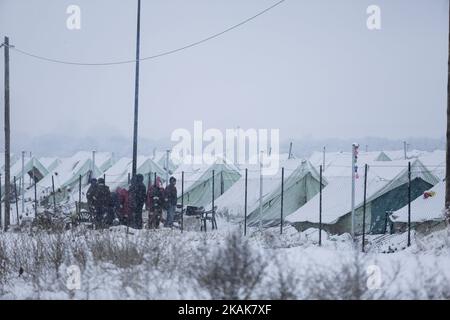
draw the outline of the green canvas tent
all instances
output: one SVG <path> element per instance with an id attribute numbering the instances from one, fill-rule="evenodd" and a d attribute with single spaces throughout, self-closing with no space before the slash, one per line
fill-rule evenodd
<path id="1" fill-rule="evenodd" d="M 384 233 L 386 229 L 387 218 L 389 213 L 399 209 L 407 204 L 408 198 L 408 170 L 406 161 L 394 161 L 388 166 L 379 166 L 369 164 L 366 209 L 365 230 L 371 233 Z M 324 230 L 334 234 L 339 234 L 351 231 L 351 176 L 327 176 L 328 185 L 323 189 L 322 200 L 322 221 Z M 312 227 L 318 227 L 319 217 L 319 198 L 317 194 L 313 199 L 287 217 L 286 220 L 302 231 Z M 437 183 L 439 179 L 417 159 L 411 162 L 411 193 L 412 199 L 417 197 Z M 355 231 L 358 235 L 362 232 L 363 220 L 363 197 L 364 179 L 360 177 L 355 183 L 355 224 Z"/>
<path id="2" fill-rule="evenodd" d="M 209 205 L 212 201 L 213 195 L 212 185 L 214 180 L 214 199 L 216 199 L 228 190 L 241 176 L 238 169 L 233 165 L 222 159 L 217 159 L 213 164 L 209 165 L 205 164 L 199 165 L 186 164 L 180 165 L 173 175 L 177 180 L 178 202 L 181 203 L 181 186 L 182 172 L 184 172 L 184 192 L 183 199 L 184 205 L 197 206 L 197 207 Z"/>
<path id="3" fill-rule="evenodd" d="M 81 175 L 82 186 L 87 185 L 92 177 L 100 176 L 103 173 L 94 164 L 92 160 L 92 156 L 90 152 L 79 152 L 68 158 L 61 158 L 61 163 L 53 170 L 46 175 L 42 180 L 37 183 L 38 198 L 44 200 L 48 198 L 48 196 L 52 194 L 52 176 L 55 184 L 56 200 L 57 202 L 66 201 L 76 201 L 76 199 L 72 199 L 71 196 L 73 190 L 78 189 L 79 180 Z M 30 198 L 35 197 L 30 189 L 28 196 Z"/>
<path id="4" fill-rule="evenodd" d="M 381 151 L 379 155 L 375 158 L 375 161 L 392 161 L 392 160 L 387 154 L 382 151 Z"/>
<path id="5" fill-rule="evenodd" d="M 319 174 L 309 161 L 303 159 L 298 166 L 292 170 L 285 170 L 285 175 L 283 193 L 283 215 L 285 217 L 299 208 L 311 199 L 319 192 L 320 180 Z M 257 226 L 261 222 L 262 227 L 272 227 L 281 223 L 281 178 L 276 182 L 273 189 L 263 196 L 262 205 L 262 217 L 260 214 L 259 199 L 255 202 L 251 204 L 247 220 L 249 226 Z M 325 183 L 325 179 L 323 179 L 323 184 Z M 264 179 L 263 184 L 264 187 Z"/>
<path id="6" fill-rule="evenodd" d="M 25 190 L 33 185 L 32 179 L 34 178 L 37 182 L 38 181 L 42 180 L 44 176 L 48 174 L 48 172 L 44 165 L 35 157 L 30 157 L 32 158 L 27 158 L 24 162 L 24 184 Z M 14 165 L 10 169 L 10 183 L 12 184 L 14 181 L 14 176 L 16 179 L 16 187 L 20 193 L 21 191 L 22 163 L 21 161 L 16 161 Z M 2 182 L 1 180 L 2 188 L 2 197 L 4 192 L 4 174 L 2 174 Z"/>

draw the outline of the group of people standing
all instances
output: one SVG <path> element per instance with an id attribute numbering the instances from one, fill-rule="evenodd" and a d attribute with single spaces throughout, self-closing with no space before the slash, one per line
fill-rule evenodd
<path id="1" fill-rule="evenodd" d="M 158 176 L 154 183 L 147 189 L 144 183 L 144 178 L 142 174 L 136 174 L 132 179 L 128 189 L 119 187 L 112 193 L 103 178 L 95 179 L 91 179 L 91 183 L 86 195 L 89 210 L 94 219 L 94 222 L 97 228 L 101 228 L 113 225 L 115 221 L 133 228 L 139 229 L 143 229 L 143 214 L 144 206 L 148 213 L 148 222 L 147 226 L 150 228 L 158 228 L 161 221 L 164 221 L 164 227 L 173 227 L 177 201 L 176 179 L 171 177 L 166 188 L 163 188 L 161 180 Z M 167 212 L 165 220 L 163 218 L 163 212 Z"/>

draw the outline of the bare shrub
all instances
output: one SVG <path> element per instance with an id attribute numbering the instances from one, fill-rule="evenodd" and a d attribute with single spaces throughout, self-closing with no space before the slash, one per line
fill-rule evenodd
<path id="1" fill-rule="evenodd" d="M 63 233 L 58 232 L 53 235 L 48 237 L 47 242 L 47 247 L 46 253 L 49 263 L 51 263 L 54 269 L 57 279 L 59 279 L 59 270 L 60 266 L 64 263 L 65 254 L 66 238 Z"/>
<path id="2" fill-rule="evenodd" d="M 4 292 L 4 287 L 7 282 L 8 276 L 9 271 L 10 261 L 8 254 L 6 241 L 3 237 L 1 238 L 0 239 L 0 293 Z"/>
<path id="3" fill-rule="evenodd" d="M 291 266 L 287 264 L 282 262 L 280 258 L 274 258 L 276 265 L 276 269 L 274 273 L 269 275 L 269 281 L 264 285 L 267 289 L 267 298 L 273 300 L 294 300 L 299 298 L 300 279 L 295 269 Z"/>
<path id="4" fill-rule="evenodd" d="M 208 247 L 204 248 L 197 257 L 198 264 L 191 268 L 191 273 L 199 287 L 207 291 L 212 299 L 249 299 L 258 297 L 258 292 L 257 287 L 261 284 L 265 274 L 267 263 L 260 253 L 252 249 L 247 240 L 237 233 L 233 233 L 226 238 L 224 246 L 220 247 L 214 252 Z"/>
<path id="5" fill-rule="evenodd" d="M 450 279 L 445 275 L 445 271 L 440 266 L 435 263 L 432 267 L 427 267 L 418 259 L 416 259 L 418 265 L 415 267 L 414 282 L 410 283 L 409 291 L 410 291 L 412 299 L 441 300 L 441 299 L 448 300 L 450 299 Z"/>
<path id="6" fill-rule="evenodd" d="M 121 268 L 126 268 L 133 265 L 137 265 L 142 263 L 144 259 L 143 246 L 138 246 L 132 241 L 127 238 L 116 238 L 108 233 L 106 233 L 98 236 L 93 239 L 89 239 L 87 243 L 93 257 L 94 261 L 101 262 L 110 262 Z"/>

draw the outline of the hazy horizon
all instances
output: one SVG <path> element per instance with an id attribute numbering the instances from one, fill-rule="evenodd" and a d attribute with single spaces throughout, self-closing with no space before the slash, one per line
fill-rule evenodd
<path id="1" fill-rule="evenodd" d="M 192 129 L 194 120 L 202 120 L 206 128 L 279 128 L 281 140 L 368 137 L 382 137 L 396 140 L 408 137 L 424 137 L 439 139 L 445 136 L 448 44 L 447 0 L 376 1 L 381 10 L 382 30 L 371 31 L 366 28 L 366 9 L 373 1 L 287 1 L 243 26 L 199 46 L 168 56 L 141 62 L 139 136 L 144 139 L 166 140 L 175 128 Z M 12 148 L 19 136 L 38 137 L 48 135 L 59 135 L 82 139 L 99 136 L 131 137 L 134 96 L 134 64 L 101 67 L 60 65 L 34 59 L 11 49 L 11 104 Z M 9 35 L 11 44 L 22 50 L 51 58 L 87 62 L 113 61 L 134 58 L 136 1 L 48 1 L 24 1 L 0 0 L 0 36 Z M 276 0 L 216 1 L 197 0 L 147 1 L 142 2 L 141 57 L 177 48 L 209 36 L 242 21 L 273 4 Z M 81 7 L 81 30 L 66 29 L 66 9 L 71 3 Z"/>

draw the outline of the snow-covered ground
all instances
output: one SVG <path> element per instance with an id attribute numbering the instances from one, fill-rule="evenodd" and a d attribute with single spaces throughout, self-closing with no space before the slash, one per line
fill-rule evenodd
<path id="1" fill-rule="evenodd" d="M 434 233 L 417 241 L 413 233 L 411 247 L 387 254 L 368 246 L 368 252 L 363 254 L 359 244 L 355 245 L 348 235 L 330 237 L 322 233 L 322 246 L 318 247 L 318 231 L 313 229 L 300 233 L 291 227 L 285 227 L 281 236 L 279 228 L 268 229 L 262 232 L 250 228 L 244 238 L 241 226 L 220 221 L 218 230 L 205 232 L 163 229 L 155 230 L 135 230 L 120 226 L 101 231 L 77 229 L 60 233 L 32 232 L 0 233 L 0 299 L 208 299 L 212 298 L 245 299 L 250 298 L 273 299 L 374 299 L 378 298 L 421 299 L 450 298 L 450 238 L 447 230 Z M 404 235 L 391 237 L 392 243 L 399 242 Z"/>

